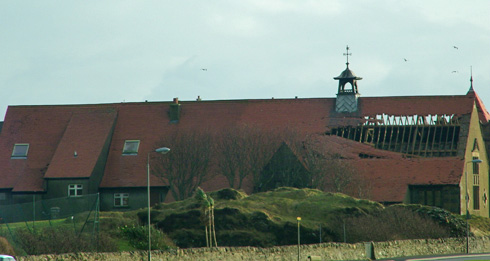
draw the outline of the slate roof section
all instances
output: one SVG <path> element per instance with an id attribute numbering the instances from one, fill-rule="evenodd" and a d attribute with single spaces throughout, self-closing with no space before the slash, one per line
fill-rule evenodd
<path id="1" fill-rule="evenodd" d="M 333 78 L 336 80 L 345 79 L 351 79 L 362 80 L 362 78 L 361 77 L 357 77 L 354 73 L 354 72 L 349 69 L 348 64 L 347 67 L 339 76 Z"/>

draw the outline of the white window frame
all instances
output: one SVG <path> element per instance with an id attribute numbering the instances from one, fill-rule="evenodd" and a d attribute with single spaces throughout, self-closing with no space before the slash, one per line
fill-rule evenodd
<path id="1" fill-rule="evenodd" d="M 83 185 L 81 184 L 69 184 L 68 187 L 68 197 L 81 197 L 83 194 Z M 74 193 L 71 193 L 72 192 Z"/>
<path id="2" fill-rule="evenodd" d="M 129 207 L 129 193 L 114 193 L 114 207 Z"/>
<path id="3" fill-rule="evenodd" d="M 28 154 L 29 147 L 29 143 L 16 143 L 13 148 L 11 158 L 16 159 L 26 159 Z M 26 149 L 24 153 L 19 153 L 18 149 L 21 148 L 21 147 Z M 22 150 L 23 151 L 24 149 L 22 149 Z"/>
<path id="4" fill-rule="evenodd" d="M 125 141 L 122 154 L 125 155 L 137 155 L 138 153 L 140 142 L 140 140 L 125 140 Z M 135 148 L 131 149 L 132 146 L 135 146 Z"/>

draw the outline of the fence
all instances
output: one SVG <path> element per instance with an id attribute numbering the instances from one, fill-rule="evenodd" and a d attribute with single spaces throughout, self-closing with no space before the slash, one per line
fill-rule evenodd
<path id="1" fill-rule="evenodd" d="M 32 202 L 0 206 L 0 222 L 6 224 L 12 223 L 25 222 L 26 228 L 34 227 L 37 221 L 47 220 L 48 221 L 70 218 L 85 219 L 84 225 L 88 222 L 98 223 L 100 199 L 99 194 L 91 194 L 78 197 L 69 197 L 50 199 L 37 199 L 33 196 Z"/>

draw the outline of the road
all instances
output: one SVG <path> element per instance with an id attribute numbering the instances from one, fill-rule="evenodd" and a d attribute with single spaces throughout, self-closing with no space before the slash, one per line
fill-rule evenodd
<path id="1" fill-rule="evenodd" d="M 459 261 L 464 260 L 490 260 L 490 253 L 484 253 L 480 254 L 460 254 L 454 255 L 434 256 L 412 257 L 405 257 L 386 259 L 379 259 L 382 260 L 405 261 L 420 261 L 441 260 Z"/>

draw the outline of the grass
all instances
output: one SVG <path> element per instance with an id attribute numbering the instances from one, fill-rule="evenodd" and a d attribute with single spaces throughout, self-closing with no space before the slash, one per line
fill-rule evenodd
<path id="1" fill-rule="evenodd" d="M 28 229 L 41 229 L 49 227 L 72 226 L 73 226 L 72 223 L 67 223 L 66 219 L 57 219 L 55 220 L 43 220 L 32 222 L 20 222 L 5 224 L 0 224 L 0 229 L 1 230 L 3 235 L 3 231 L 7 231 L 8 234 L 9 229 L 13 231 L 17 229 L 27 228 Z"/>
<path id="2" fill-rule="evenodd" d="M 271 219 L 277 219 L 295 223 L 298 216 L 302 218 L 302 224 L 315 227 L 321 223 L 328 223 L 333 219 L 338 218 L 333 214 L 337 215 L 339 212 L 351 212 L 350 209 L 355 209 L 364 212 L 369 213 L 382 210 L 383 206 L 377 203 L 365 200 L 360 200 L 338 193 L 327 193 L 314 189 L 281 188 L 276 190 L 262 193 L 253 194 L 241 200 L 225 201 L 219 201 L 215 208 L 232 207 L 250 213 L 256 211 L 262 211 L 269 215 Z"/>
<path id="3" fill-rule="evenodd" d="M 482 217 L 473 215 L 469 220 L 469 225 L 470 223 L 471 230 L 475 235 L 480 236 L 489 236 L 490 234 L 490 218 Z"/>
<path id="4" fill-rule="evenodd" d="M 126 252 L 138 250 L 130 244 L 128 240 L 117 240 L 116 243 L 119 250 L 119 251 Z"/>
<path id="5" fill-rule="evenodd" d="M 320 226 L 323 230 L 322 236 L 331 235 L 330 240 L 339 240 L 343 233 L 337 231 L 343 220 L 354 217 L 365 217 L 382 212 L 387 209 L 380 204 L 375 202 L 353 198 L 339 193 L 329 193 L 313 189 L 280 188 L 272 191 L 249 195 L 235 190 L 218 191 L 207 193 L 214 199 L 216 212 L 223 214 L 215 218 L 225 221 L 220 226 L 231 228 L 218 231 L 218 241 L 227 239 L 232 240 L 242 239 L 235 244 L 252 244 L 265 245 L 276 244 L 274 237 L 278 239 L 289 237 L 295 233 L 296 217 L 302 217 L 301 226 L 310 234 L 317 231 Z M 178 229 L 169 232 L 170 235 L 192 238 L 199 240 L 203 232 L 198 216 L 188 221 L 190 211 L 196 212 L 201 210 L 201 204 L 194 198 L 189 198 L 181 201 L 157 205 L 152 210 L 152 220 L 155 226 L 170 216 L 179 214 L 185 219 L 174 219 L 180 226 L 175 223 L 166 223 L 161 226 L 174 227 Z M 115 241 L 119 251 L 132 251 L 136 249 L 120 232 L 120 227 L 127 226 L 140 226 L 146 223 L 146 209 L 124 212 L 100 212 L 100 231 L 109 234 Z M 36 228 L 55 227 L 80 230 L 87 217 L 87 213 L 80 213 L 74 217 L 73 221 L 69 218 L 46 221 L 37 221 L 33 224 Z M 490 235 L 490 218 L 472 216 L 470 223 L 475 235 Z M 406 207 L 417 210 L 426 209 L 425 213 L 431 213 L 445 219 L 445 216 L 430 207 L 411 205 Z M 32 222 L 9 223 L 10 230 L 24 229 L 28 226 L 32 228 Z M 8 235 L 9 231 L 4 223 L 0 227 L 0 235 Z M 92 224 L 87 224 L 84 230 L 88 233 L 92 233 Z M 449 215 L 461 219 L 460 215 Z M 203 246 L 200 242 L 194 246 Z M 253 233 L 259 234 L 252 238 Z M 324 238 L 326 242 L 330 238 Z"/>
<path id="6" fill-rule="evenodd" d="M 385 208 L 379 203 L 366 200 L 360 200 L 338 193 L 328 193 L 313 189 L 306 189 L 286 188 L 284 187 L 271 191 L 253 194 L 249 196 L 242 192 L 233 190 L 236 200 L 223 199 L 220 195 L 220 191 L 207 193 L 215 199 L 215 207 L 216 211 L 223 209 L 236 209 L 238 216 L 225 218 L 236 231 L 242 229 L 243 222 L 250 222 L 259 213 L 265 214 L 266 220 L 259 221 L 271 230 L 271 228 L 267 220 L 274 223 L 276 227 L 288 227 L 297 223 L 297 217 L 301 217 L 301 226 L 312 231 L 317 231 L 319 227 L 330 231 L 334 231 L 338 225 L 339 219 L 355 215 L 364 215 L 381 211 Z M 157 223 L 172 215 L 179 215 L 189 216 L 187 213 L 191 210 L 200 210 L 199 202 L 192 197 L 182 201 L 159 205 L 154 208 L 158 213 L 154 218 L 152 210 L 152 220 Z M 192 224 L 178 225 L 179 229 L 194 227 L 193 229 L 200 225 L 198 220 L 194 220 Z M 140 221 L 147 217 L 145 211 L 140 211 Z M 255 226 L 256 223 L 249 223 L 248 227 Z M 175 223 L 165 225 L 175 225 Z"/>

